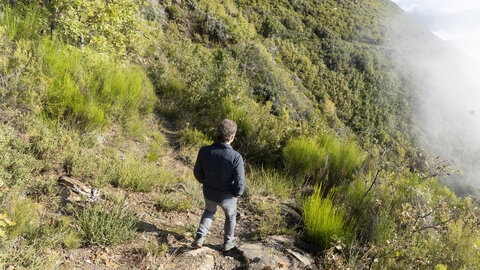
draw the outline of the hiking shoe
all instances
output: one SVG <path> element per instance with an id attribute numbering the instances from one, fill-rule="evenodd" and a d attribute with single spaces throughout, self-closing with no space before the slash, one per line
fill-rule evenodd
<path id="1" fill-rule="evenodd" d="M 198 233 L 194 241 L 191 246 L 196 249 L 201 248 L 203 245 L 204 239 L 205 241 L 205 236 L 203 236 L 199 234 Z"/>
<path id="2" fill-rule="evenodd" d="M 236 247 L 236 242 L 234 241 L 230 241 L 232 242 L 228 242 L 223 245 L 223 251 L 226 252 L 230 251 L 231 250 Z"/>

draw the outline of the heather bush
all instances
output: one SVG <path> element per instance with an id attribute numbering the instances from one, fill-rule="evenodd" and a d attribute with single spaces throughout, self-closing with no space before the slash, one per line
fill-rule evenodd
<path id="1" fill-rule="evenodd" d="M 348 142 L 334 135 L 328 134 L 322 134 L 314 138 L 299 138 L 293 139 L 283 148 L 283 156 L 287 165 L 291 171 L 311 179 L 316 182 L 326 181 L 325 188 L 329 189 L 334 186 L 350 182 L 363 164 L 365 158 L 362 149 L 353 141 Z"/>
<path id="2" fill-rule="evenodd" d="M 40 36 L 42 29 L 46 28 L 48 24 L 46 11 L 37 7 L 34 3 L 18 3 L 14 8 L 5 3 L 0 6 L 0 25 L 5 26 L 7 36 L 13 40 L 32 39 L 38 38 Z"/>
<path id="3" fill-rule="evenodd" d="M 194 206 L 191 199 L 187 197 L 182 194 L 174 193 L 161 193 L 157 198 L 155 204 L 156 209 L 159 211 L 165 211 L 169 212 L 170 211 L 187 212 L 191 210 Z"/>
<path id="4" fill-rule="evenodd" d="M 58 41 L 44 39 L 37 50 L 44 75 L 51 78 L 43 98 L 43 109 L 46 116 L 51 119 L 58 121 L 63 121 L 87 130 L 104 127 L 115 119 L 131 117 L 137 114 L 144 114 L 150 112 L 153 108 L 154 97 L 153 90 L 143 70 L 139 67 L 126 64 L 122 65 L 111 60 L 106 60 L 88 49 L 82 50 L 62 44 Z"/>
<path id="5" fill-rule="evenodd" d="M 335 195 L 333 189 L 328 192 L 326 197 L 323 197 L 324 192 L 321 185 L 315 187 L 313 194 L 305 199 L 303 203 L 303 217 L 305 225 L 306 234 L 309 240 L 323 248 L 327 248 L 339 238 L 348 243 L 354 238 L 354 223 L 352 220 L 348 222 L 347 217 L 344 210 L 334 204 L 334 199 Z"/>
<path id="6" fill-rule="evenodd" d="M 85 209 L 79 210 L 75 215 L 77 220 L 76 223 L 76 227 L 83 239 L 83 242 L 88 245 L 107 245 L 105 246 L 115 245 L 131 239 L 135 237 L 137 228 L 137 219 L 134 214 L 130 211 L 122 204 L 89 204 Z"/>
<path id="7" fill-rule="evenodd" d="M 263 197 L 266 196 L 277 196 L 283 199 L 289 198 L 294 192 L 295 188 L 299 186 L 298 181 L 292 177 L 288 175 L 273 169 L 258 168 L 250 167 L 246 176 L 247 180 L 246 189 L 248 194 L 255 194 Z"/>
<path id="8" fill-rule="evenodd" d="M 180 143 L 182 146 L 186 146 L 193 147 L 193 146 L 198 147 L 209 145 L 213 143 L 213 140 L 211 139 L 200 131 L 196 129 L 185 128 L 179 132 L 180 137 L 179 139 Z"/>
<path id="9" fill-rule="evenodd" d="M 171 180 L 171 174 L 168 173 L 163 169 L 154 163 L 143 161 L 131 156 L 127 156 L 124 161 L 116 161 L 112 166 L 108 173 L 109 182 L 116 187 L 129 188 L 138 192 L 148 192 L 160 186 L 164 186 Z"/>

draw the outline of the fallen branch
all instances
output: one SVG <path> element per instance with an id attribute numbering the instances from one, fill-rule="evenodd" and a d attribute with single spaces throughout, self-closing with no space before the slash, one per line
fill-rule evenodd
<path id="1" fill-rule="evenodd" d="M 359 204 L 361 204 L 365 198 L 372 189 L 373 187 L 376 183 L 378 179 L 379 173 L 384 169 L 383 167 L 384 161 L 384 157 L 386 153 L 386 149 L 385 148 L 382 152 L 380 159 L 381 162 L 379 167 L 377 170 L 373 180 L 372 183 L 369 188 L 364 194 Z"/>
<path id="2" fill-rule="evenodd" d="M 160 45 L 159 45 L 151 39 L 145 34 L 140 30 L 128 24 L 124 23 L 124 25 L 139 33 L 155 45 L 160 49 L 161 49 Z"/>
<path id="3" fill-rule="evenodd" d="M 449 222 L 455 219 L 457 217 L 453 217 L 447 220 L 434 225 L 422 227 L 422 228 L 415 230 L 413 230 L 413 233 L 419 232 L 427 229 L 434 229 L 440 226 L 444 225 Z"/>

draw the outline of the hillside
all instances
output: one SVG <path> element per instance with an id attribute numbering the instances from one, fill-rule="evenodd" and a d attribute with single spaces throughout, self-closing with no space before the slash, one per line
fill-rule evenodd
<path id="1" fill-rule="evenodd" d="M 271 0 L 265 1 L 243 0 L 90 0 L 11 0 L 0 6 L 0 170 L 0 269 L 284 269 L 450 269 L 474 269 L 480 265 L 478 224 L 480 216 L 476 200 L 458 197 L 437 179 L 452 172 L 444 161 L 429 157 L 423 146 L 429 135 L 419 128 L 416 112 L 424 88 L 413 67 L 402 55 L 425 52 L 424 45 L 429 44 L 430 57 L 449 49 L 388 0 Z M 239 129 L 233 147 L 241 153 L 246 163 L 247 189 L 239 204 L 237 236 L 240 247 L 229 253 L 221 253 L 223 215 L 218 213 L 205 247 L 195 251 L 189 247 L 203 210 L 202 186 L 193 178 L 192 169 L 199 147 L 212 143 L 217 122 L 225 117 L 236 121 Z"/>

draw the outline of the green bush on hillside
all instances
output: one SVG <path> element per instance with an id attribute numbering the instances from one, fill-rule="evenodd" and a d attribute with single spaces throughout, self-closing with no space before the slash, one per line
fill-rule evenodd
<path id="1" fill-rule="evenodd" d="M 351 181 L 356 173 L 360 170 L 365 160 L 365 156 L 361 148 L 353 141 L 345 141 L 331 134 L 321 134 L 318 138 L 320 146 L 326 149 L 328 157 L 328 165 L 326 174 L 327 176 L 328 185 L 332 186 Z"/>
<path id="2" fill-rule="evenodd" d="M 114 1 L 96 0 L 57 0 L 55 1 L 48 1 L 55 12 L 49 14 L 49 18 L 54 29 L 65 40 L 76 45 L 89 45 L 100 51 L 106 52 L 112 55 L 116 55 L 127 57 L 132 54 L 142 55 L 146 49 L 151 44 L 135 29 L 141 29 L 146 32 L 137 16 L 139 15 L 139 8 L 143 2 L 142 0 L 118 0 Z"/>
<path id="3" fill-rule="evenodd" d="M 0 150 L 2 154 L 0 156 L 0 183 L 4 184 L 9 187 L 24 187 L 30 184 L 33 178 L 34 173 L 39 170 L 39 164 L 36 160 L 34 155 L 29 150 L 29 144 L 19 137 L 19 135 L 13 128 L 6 126 L 2 126 L 0 129 Z"/>
<path id="4" fill-rule="evenodd" d="M 56 42 L 45 38 L 37 50 L 44 75 L 50 78 L 43 101 L 44 112 L 49 118 L 60 121 L 64 120 L 73 125 L 86 129 L 102 128 L 115 119 L 131 117 L 132 114 L 144 114 L 149 112 L 153 109 L 154 95 L 153 90 L 143 70 L 139 67 L 108 60 L 88 49 L 82 50 Z"/>
<path id="5" fill-rule="evenodd" d="M 184 17 L 184 15 L 182 9 L 177 5 L 171 5 L 167 7 L 166 10 L 168 14 L 170 19 L 172 20 L 179 21 L 183 19 Z"/>
<path id="6" fill-rule="evenodd" d="M 15 225 L 8 228 L 8 233 L 9 237 L 14 238 L 18 236 L 33 232 L 37 228 L 39 224 L 40 218 L 39 212 L 40 206 L 27 197 L 11 197 L 8 203 L 8 214 L 11 218 Z"/>
<path id="7" fill-rule="evenodd" d="M 171 174 L 168 174 L 157 165 L 143 160 L 138 160 L 133 157 L 128 157 L 123 161 L 119 161 L 112 166 L 107 176 L 111 184 L 116 187 L 129 188 L 138 192 L 149 192 L 156 188 L 156 187 L 164 185 L 171 180 Z"/>
<path id="8" fill-rule="evenodd" d="M 288 167 L 293 171 L 295 171 L 306 177 L 314 177 L 319 174 L 321 174 L 320 170 L 326 166 L 327 156 L 327 152 L 325 148 L 321 148 L 316 139 L 314 138 L 297 138 L 292 140 L 284 147 L 283 152 L 284 157 Z"/>
<path id="9" fill-rule="evenodd" d="M 353 141 L 349 142 L 330 134 L 323 134 L 313 138 L 297 138 L 290 141 L 283 149 L 283 155 L 287 165 L 292 171 L 311 179 L 316 182 L 326 181 L 325 187 L 329 189 L 335 185 L 339 185 L 352 180 L 356 172 L 362 167 L 365 157 L 360 147 Z"/>
<path id="10" fill-rule="evenodd" d="M 200 131 L 196 129 L 185 128 L 179 132 L 180 138 L 180 144 L 183 146 L 195 146 L 199 147 L 209 145 L 213 143 L 213 140 L 212 140 L 207 136 Z"/>
<path id="11" fill-rule="evenodd" d="M 321 185 L 315 187 L 314 193 L 303 201 L 303 217 L 307 236 L 309 240 L 323 248 L 328 248 L 333 241 L 342 238 L 344 241 L 349 242 L 354 238 L 354 226 L 353 222 L 348 223 L 346 214 L 343 210 L 335 205 L 333 201 L 335 195 L 333 190 L 329 191 L 326 197 L 321 196 L 324 192 Z"/>
<path id="12" fill-rule="evenodd" d="M 295 181 L 295 179 L 288 175 L 277 171 L 273 169 L 263 169 L 265 168 L 258 169 L 250 167 L 247 174 L 247 182 L 246 189 L 248 194 L 255 194 L 261 196 L 277 196 L 285 199 L 290 197 L 294 192 L 296 186 L 297 188 L 299 183 Z"/>
<path id="13" fill-rule="evenodd" d="M 137 219 L 133 213 L 126 209 L 125 205 L 121 204 L 110 205 L 106 204 L 89 204 L 85 209 L 78 211 L 75 215 L 77 219 L 77 229 L 81 235 L 85 244 L 90 245 L 107 245 L 105 246 L 115 245 L 131 239 L 135 236 L 137 228 Z"/>
<path id="14" fill-rule="evenodd" d="M 38 8 L 38 6 L 32 3 L 29 4 L 19 3 L 13 8 L 7 4 L 0 5 L 0 25 L 5 26 L 7 36 L 14 40 L 31 39 L 39 38 L 42 30 L 47 28 L 48 24 L 45 10 Z"/>

